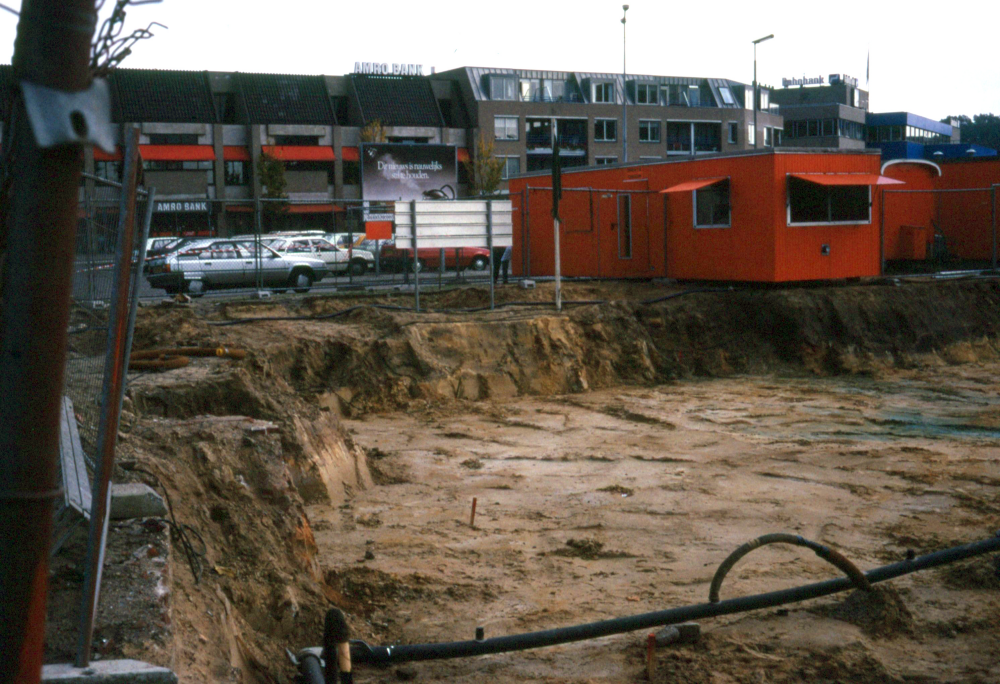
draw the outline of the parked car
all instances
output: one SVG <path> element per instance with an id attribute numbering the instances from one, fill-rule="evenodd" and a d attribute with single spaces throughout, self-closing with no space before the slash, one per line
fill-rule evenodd
<path id="1" fill-rule="evenodd" d="M 209 289 L 257 286 L 258 267 L 262 273 L 263 285 L 280 290 L 294 289 L 298 292 L 307 292 L 314 282 L 321 280 L 329 273 L 326 263 L 310 254 L 281 254 L 262 244 L 259 257 L 255 243 L 244 240 L 206 239 L 187 244 L 181 250 L 155 258 L 150 262 L 146 279 L 152 287 L 165 289 L 168 294 L 183 292 L 198 295 Z"/>
<path id="2" fill-rule="evenodd" d="M 352 275 L 357 276 L 363 275 L 374 263 L 374 255 L 364 250 L 352 250 L 342 249 L 325 239 L 312 236 L 281 237 L 269 236 L 262 236 L 262 243 L 281 254 L 309 255 L 324 261 L 331 272 L 348 272 Z"/>
<path id="3" fill-rule="evenodd" d="M 170 253 L 177 251 L 187 244 L 205 239 L 206 238 L 184 237 L 159 237 L 155 238 L 150 238 L 147 242 L 147 246 L 146 257 L 143 266 L 143 273 L 148 272 L 149 266 L 152 260 Z"/>
<path id="4" fill-rule="evenodd" d="M 449 270 L 462 269 L 470 269 L 476 271 L 486 271 L 489 267 L 490 254 L 488 249 L 469 247 L 445 248 L 445 269 Z M 407 268 L 413 259 L 413 249 L 401 249 L 396 247 L 394 241 L 384 241 L 380 249 L 380 267 L 389 270 Z M 436 270 L 440 268 L 441 261 L 439 248 L 418 248 L 418 255 L 417 270 Z"/>

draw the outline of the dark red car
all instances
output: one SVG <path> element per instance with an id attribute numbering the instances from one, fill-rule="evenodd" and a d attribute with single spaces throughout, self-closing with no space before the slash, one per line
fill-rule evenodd
<path id="1" fill-rule="evenodd" d="M 486 271 L 489 267 L 490 250 L 483 248 L 464 247 L 460 248 L 445 248 L 445 270 L 454 270 L 458 268 L 462 270 Z M 400 249 L 396 247 L 393 241 L 387 241 L 380 247 L 380 267 L 387 269 L 402 269 L 412 262 L 413 256 L 413 249 Z M 440 269 L 440 248 L 419 248 L 418 252 L 419 260 L 418 269 L 434 271 Z"/>

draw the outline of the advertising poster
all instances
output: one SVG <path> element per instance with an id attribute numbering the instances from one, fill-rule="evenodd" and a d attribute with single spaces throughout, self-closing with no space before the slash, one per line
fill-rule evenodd
<path id="1" fill-rule="evenodd" d="M 364 200 L 400 201 L 442 199 L 455 199 L 457 192 L 457 147 L 448 145 L 385 144 L 381 143 L 362 143 L 361 148 L 362 195 Z"/>

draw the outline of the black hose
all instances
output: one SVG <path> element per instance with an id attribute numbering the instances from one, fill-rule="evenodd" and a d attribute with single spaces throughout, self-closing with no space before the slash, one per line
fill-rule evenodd
<path id="1" fill-rule="evenodd" d="M 785 543 L 808 548 L 814 551 L 816 555 L 830 563 L 845 573 L 857 589 L 865 591 L 871 591 L 871 585 L 863 573 L 850 561 L 837 551 L 818 543 L 806 539 L 800 536 L 783 533 L 774 533 L 764 535 L 742 545 L 726 558 L 716 571 L 711 584 L 709 595 L 709 603 L 717 603 L 719 599 L 719 592 L 724 578 L 736 563 L 743 557 L 760 546 L 777 543 Z"/>
<path id="2" fill-rule="evenodd" d="M 351 641 L 351 656 L 354 663 L 388 666 L 404 662 L 469 657 L 550 646 L 701 619 L 767 608 L 821 597 L 851 589 L 855 584 L 845 577 L 788 589 L 712 603 L 705 603 L 567 627 L 488 639 L 446 643 L 383 646 L 371 646 L 359 640 Z M 882 582 L 914 572 L 933 568 L 977 556 L 1000 551 L 1000 533 L 995 537 L 940 551 L 871 570 L 864 575 L 871 584 Z"/>
<path id="3" fill-rule="evenodd" d="M 319 657 L 311 653 L 305 653 L 300 655 L 298 663 L 301 684 L 325 684 L 323 668 Z"/>

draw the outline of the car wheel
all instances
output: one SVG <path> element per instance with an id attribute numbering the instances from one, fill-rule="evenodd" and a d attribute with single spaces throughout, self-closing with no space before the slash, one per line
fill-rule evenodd
<path id="1" fill-rule="evenodd" d="M 290 278 L 290 285 L 294 288 L 296 292 L 303 293 L 308 292 L 312 286 L 313 280 L 311 273 L 304 271 L 295 271 Z"/>
<path id="2" fill-rule="evenodd" d="M 472 260 L 471 264 L 471 268 L 476 271 L 485 271 L 488 266 L 488 261 L 485 257 L 481 256 L 477 256 Z"/>
<path id="3" fill-rule="evenodd" d="M 363 275 L 366 271 L 367 265 L 365 261 L 361 259 L 354 259 L 350 264 L 348 269 L 350 274 L 354 276 L 359 276 Z"/>
<path id="4" fill-rule="evenodd" d="M 193 280 L 191 281 L 187 281 L 184 288 L 187 294 L 193 297 L 199 297 L 203 296 L 204 292 L 207 288 L 203 282 L 199 280 Z"/>

